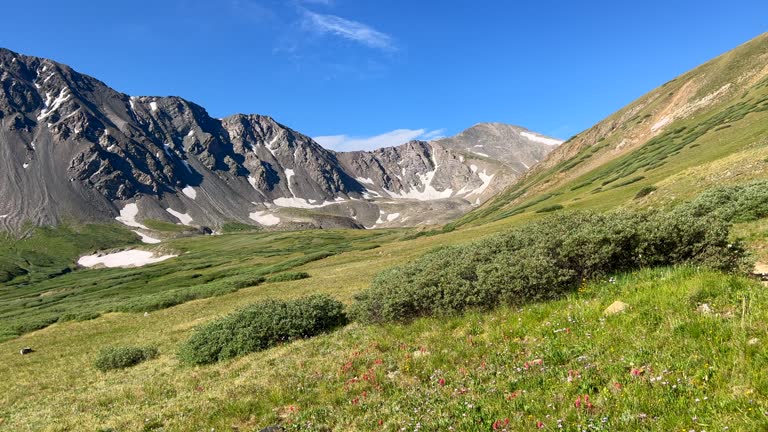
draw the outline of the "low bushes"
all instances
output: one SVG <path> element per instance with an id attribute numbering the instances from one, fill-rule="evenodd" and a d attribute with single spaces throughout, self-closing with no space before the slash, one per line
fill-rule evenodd
<path id="1" fill-rule="evenodd" d="M 240 311 L 202 326 L 180 347 L 179 356 L 183 361 L 192 364 L 208 364 L 268 348 L 282 342 L 310 337 L 330 330 L 348 322 L 343 310 L 343 304 L 327 296 L 321 295 L 314 295 L 290 301 L 268 300 L 254 304 Z"/>
<path id="2" fill-rule="evenodd" d="M 555 205 L 546 206 L 536 211 L 536 213 L 548 213 L 560 210 L 564 208 L 564 206 L 560 204 L 553 204 Z"/>
<path id="3" fill-rule="evenodd" d="M 645 186 L 638 191 L 634 198 L 635 199 L 640 199 L 649 195 L 658 189 L 657 188 L 657 187 L 653 185 L 647 185 L 649 186 Z"/>
<path id="4" fill-rule="evenodd" d="M 553 215 L 512 230 L 468 245 L 447 247 L 433 251 L 408 264 L 392 268 L 377 275 L 369 289 L 357 295 L 350 312 L 352 317 L 363 322 L 404 321 L 421 316 L 451 314 L 472 308 L 488 309 L 502 303 L 513 304 L 554 297 L 576 289 L 583 281 L 644 267 L 683 264 L 701 265 L 725 271 L 734 271 L 745 265 L 745 253 L 741 245 L 729 243 L 729 224 L 715 217 L 697 217 L 681 212 L 668 213 L 654 212 L 618 212 L 603 214 L 588 212 L 572 212 Z"/>
<path id="5" fill-rule="evenodd" d="M 98 355 L 94 364 L 95 368 L 101 371 L 106 371 L 127 368 L 157 357 L 160 353 L 156 347 L 144 346 L 119 346 L 104 349 Z"/>
<path id="6" fill-rule="evenodd" d="M 723 186 L 707 190 L 688 203 L 678 206 L 676 212 L 698 217 L 712 215 L 725 220 L 735 222 L 744 222 L 753 221 L 768 216 L 768 181 L 762 180 L 738 185 Z"/>
<path id="7" fill-rule="evenodd" d="M 58 318 L 58 322 L 77 321 L 86 321 L 95 319 L 100 317 L 102 315 L 97 312 L 74 312 L 70 313 L 64 313 Z"/>
<path id="8" fill-rule="evenodd" d="M 246 276 L 233 281 L 232 282 L 232 287 L 236 289 L 241 289 L 256 286 L 262 283 L 266 280 L 263 276 L 259 276 L 251 277 Z"/>
<path id="9" fill-rule="evenodd" d="M 309 278 L 311 276 L 306 272 L 285 272 L 271 276 L 266 279 L 266 282 L 272 283 L 279 282 L 293 281 L 298 280 Z"/>

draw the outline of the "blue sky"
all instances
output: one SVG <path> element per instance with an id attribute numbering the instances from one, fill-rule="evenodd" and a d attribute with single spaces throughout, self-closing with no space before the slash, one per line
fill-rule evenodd
<path id="1" fill-rule="evenodd" d="M 336 149 L 369 148 L 454 134 L 478 122 L 495 121 L 520 125 L 548 135 L 567 139 L 662 83 L 768 30 L 768 1 L 694 1 L 521 1 L 445 0 L 441 1 L 285 0 L 105 0 L 5 2 L 0 46 L 27 54 L 53 58 L 131 95 L 178 95 L 202 105 L 216 118 L 239 112 L 268 115 Z"/>

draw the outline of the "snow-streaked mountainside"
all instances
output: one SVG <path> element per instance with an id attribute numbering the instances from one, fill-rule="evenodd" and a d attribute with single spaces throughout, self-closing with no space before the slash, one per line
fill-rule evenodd
<path id="1" fill-rule="evenodd" d="M 461 152 L 476 157 L 478 156 L 503 163 L 510 170 L 515 173 L 520 174 L 524 172 L 547 156 L 549 152 L 562 143 L 560 140 L 544 136 L 520 127 L 497 123 L 483 123 L 474 126 L 453 137 L 438 140 L 436 143 L 448 149 Z"/>
<path id="2" fill-rule="evenodd" d="M 117 220 L 143 233 L 145 219 L 216 228 L 229 221 L 272 227 L 385 227 L 440 223 L 457 217 L 491 197 L 551 151 L 560 142 L 513 125 L 479 124 L 452 138 L 431 142 L 413 142 L 369 152 L 335 152 L 325 149 L 310 138 L 265 116 L 236 114 L 223 119 L 212 119 L 202 107 L 178 97 L 131 97 L 110 88 L 103 83 L 50 60 L 26 56 L 0 48 L 0 229 L 15 230 L 27 222 L 43 226 L 67 221 L 90 222 Z"/>

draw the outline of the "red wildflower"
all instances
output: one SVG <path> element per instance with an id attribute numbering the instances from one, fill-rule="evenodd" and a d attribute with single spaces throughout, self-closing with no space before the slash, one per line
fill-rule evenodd
<path id="1" fill-rule="evenodd" d="M 577 409 L 582 407 L 582 405 L 587 409 L 592 409 L 593 405 L 591 404 L 589 395 L 584 394 L 586 395 L 580 396 L 578 396 L 574 403 L 575 408 L 577 408 Z"/>
<path id="2" fill-rule="evenodd" d="M 536 426 L 539 430 L 540 429 L 544 428 L 544 426 L 543 422 L 539 421 L 537 421 Z"/>
<path id="3" fill-rule="evenodd" d="M 508 426 L 510 421 L 509 418 L 506 418 L 502 420 L 497 420 L 493 423 L 492 427 L 494 431 L 496 430 L 500 430 L 504 429 Z"/>
<path id="4" fill-rule="evenodd" d="M 574 370 L 569 370 L 568 372 L 567 381 L 570 382 L 578 378 L 580 378 L 580 374 L 578 371 Z"/>
<path id="5" fill-rule="evenodd" d="M 446 380 L 444 378 L 440 378 L 438 382 L 440 386 L 445 386 L 446 382 Z"/>

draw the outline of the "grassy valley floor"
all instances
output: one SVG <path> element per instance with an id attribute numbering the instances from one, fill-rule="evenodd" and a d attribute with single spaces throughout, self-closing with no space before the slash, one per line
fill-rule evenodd
<path id="1" fill-rule="evenodd" d="M 647 270 L 620 276 L 615 284 L 606 282 L 584 286 L 579 293 L 558 301 L 443 319 L 421 319 L 406 325 L 362 326 L 355 324 L 328 335 L 293 343 L 212 366 L 191 367 L 180 364 L 175 355 L 176 347 L 196 324 L 265 296 L 302 293 L 311 279 L 248 289 L 213 299 L 199 300 L 144 316 L 133 314 L 110 314 L 97 320 L 55 326 L 0 345 L 0 362 L 6 366 L 0 373 L 0 429 L 18 431 L 31 430 L 254 430 L 275 423 L 302 430 L 492 430 L 493 424 L 507 430 L 728 430 L 761 430 L 768 427 L 768 296 L 757 281 L 689 268 Z M 160 358 L 123 371 L 103 373 L 92 368 L 96 352 L 105 346 L 149 343 L 160 346 Z M 617 299 L 631 305 L 624 313 L 604 317 L 603 310 Z M 14 350 L 25 344 L 39 349 L 34 355 L 21 356 Z M 711 311 L 700 311 L 705 303 Z"/>

